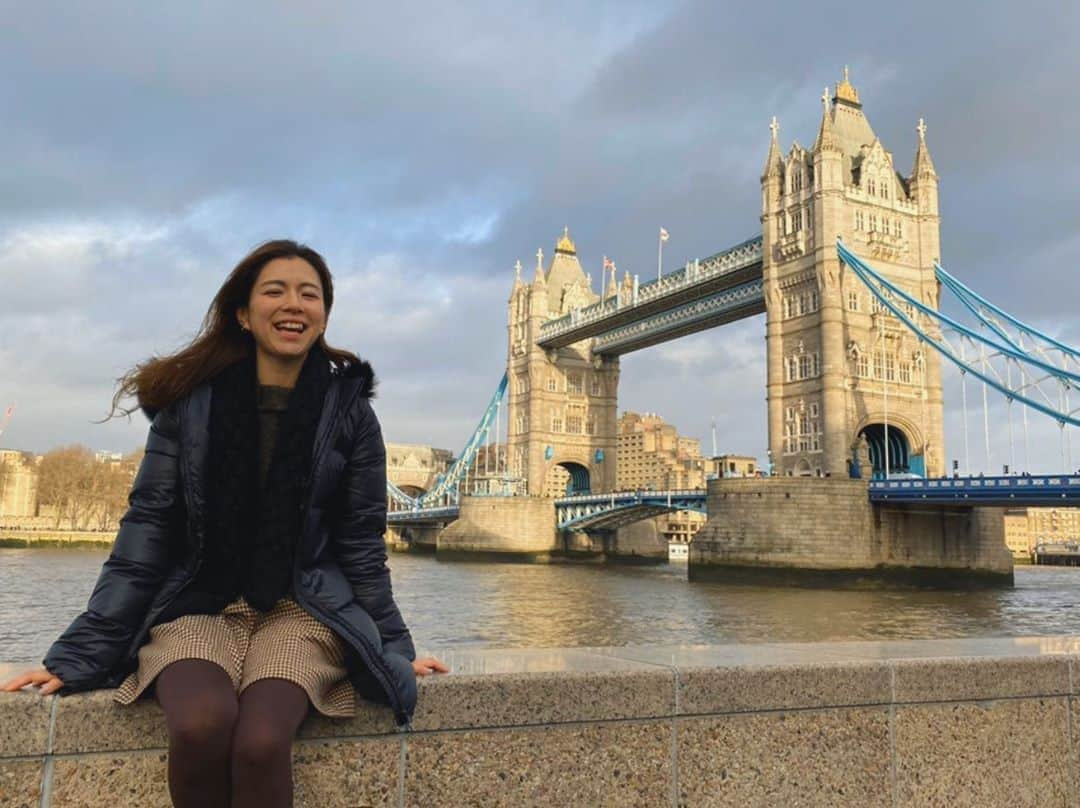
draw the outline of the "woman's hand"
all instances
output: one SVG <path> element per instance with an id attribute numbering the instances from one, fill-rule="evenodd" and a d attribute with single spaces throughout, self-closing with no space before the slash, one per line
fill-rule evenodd
<path id="1" fill-rule="evenodd" d="M 28 685 L 34 685 L 39 687 L 39 694 L 43 696 L 52 694 L 64 686 L 62 680 L 44 668 L 41 668 L 16 677 L 0 685 L 0 691 L 13 692 L 21 689 Z"/>
<path id="2" fill-rule="evenodd" d="M 449 667 L 433 657 L 426 657 L 415 660 L 411 663 L 417 676 L 425 676 L 434 673 L 449 673 Z"/>

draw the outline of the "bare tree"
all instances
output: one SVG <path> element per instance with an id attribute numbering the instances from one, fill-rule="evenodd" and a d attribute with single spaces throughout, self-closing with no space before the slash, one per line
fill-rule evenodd
<path id="1" fill-rule="evenodd" d="M 93 453 L 88 448 L 78 445 L 72 445 L 51 450 L 44 455 L 39 466 L 38 491 L 39 504 L 54 506 L 55 512 L 55 527 L 59 528 L 62 522 L 66 520 L 71 528 L 77 528 L 84 521 L 94 499 L 94 468 L 96 464 Z"/>

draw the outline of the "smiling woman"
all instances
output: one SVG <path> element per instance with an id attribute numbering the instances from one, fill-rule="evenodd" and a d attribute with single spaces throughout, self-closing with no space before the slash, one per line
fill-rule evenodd
<path id="1" fill-rule="evenodd" d="M 237 265 L 213 300 L 199 334 L 186 349 L 142 363 L 120 380 L 113 413 L 124 395 L 133 395 L 152 421 L 145 456 L 131 491 L 130 506 L 87 607 L 48 651 L 43 668 L 12 679 L 2 690 L 38 685 L 43 695 L 116 687 L 115 700 L 125 705 L 153 692 L 165 713 L 169 734 L 168 785 L 175 805 L 292 805 L 291 744 L 299 725 L 312 707 L 331 718 L 354 715 L 354 693 L 390 706 L 400 724 L 408 723 L 416 704 L 416 676 L 447 671 L 435 658 L 416 659 L 412 638 L 393 599 L 383 537 L 386 512 L 385 452 L 379 425 L 370 404 L 375 379 L 370 365 L 349 352 L 327 346 L 324 335 L 333 300 L 332 277 L 318 252 L 289 240 L 277 240 L 260 245 Z"/>

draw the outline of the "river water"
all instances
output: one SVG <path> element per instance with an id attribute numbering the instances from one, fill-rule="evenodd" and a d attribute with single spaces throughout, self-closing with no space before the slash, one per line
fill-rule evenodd
<path id="1" fill-rule="evenodd" d="M 722 643 L 1080 634 L 1080 568 L 1017 567 L 1015 587 L 971 592 L 909 591 L 841 591 L 687 582 L 685 564 L 648 567 L 592 564 L 537 565 L 483 562 L 443 562 L 432 556 L 393 554 L 390 559 L 396 598 L 421 651 L 453 647 L 556 647 L 653 644 L 711 644 Z M 48 646 L 84 606 L 107 553 L 105 549 L 42 549 L 0 549 L 0 661 L 40 660 Z"/>

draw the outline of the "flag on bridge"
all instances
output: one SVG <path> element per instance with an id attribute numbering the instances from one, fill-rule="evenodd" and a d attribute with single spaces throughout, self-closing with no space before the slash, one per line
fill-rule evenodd
<path id="1" fill-rule="evenodd" d="M 660 240 L 664 242 L 668 241 L 670 237 L 668 232 L 665 228 L 661 227 L 659 232 Z"/>
<path id="2" fill-rule="evenodd" d="M 605 255 L 603 258 L 603 270 L 605 271 L 609 269 L 615 271 L 615 263 Z"/>

